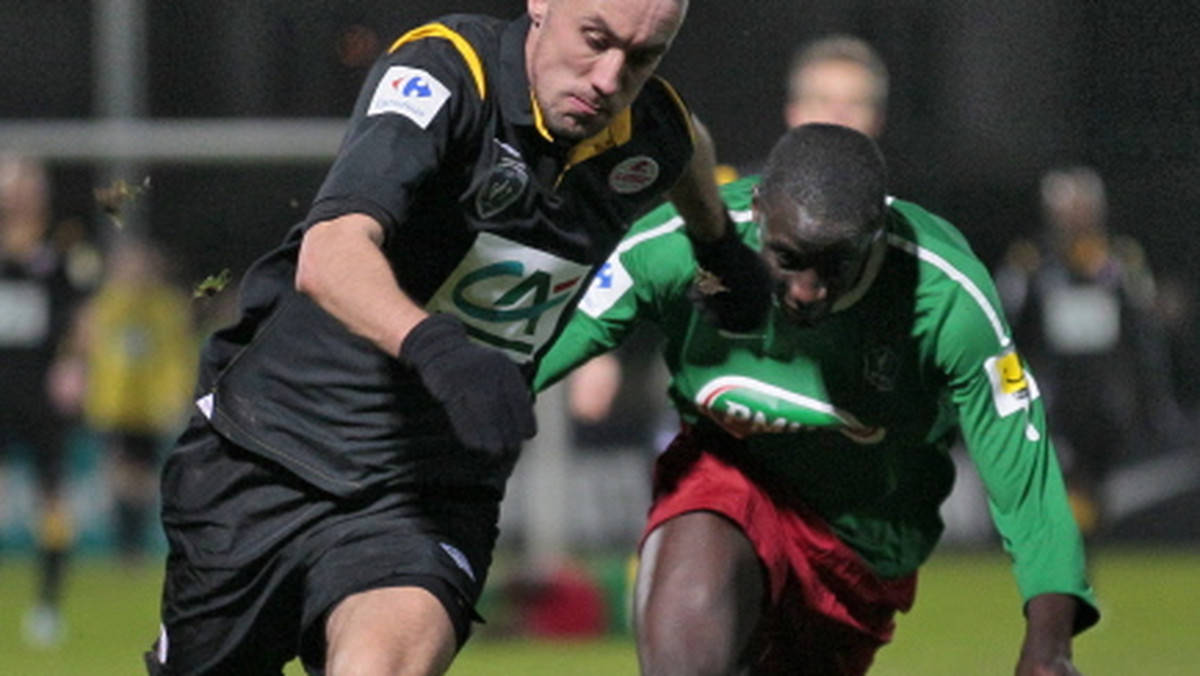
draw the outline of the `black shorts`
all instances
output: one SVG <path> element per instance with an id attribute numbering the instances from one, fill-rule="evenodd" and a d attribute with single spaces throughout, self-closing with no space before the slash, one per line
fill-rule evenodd
<path id="1" fill-rule="evenodd" d="M 155 647 L 164 674 L 280 674 L 284 664 L 299 655 L 308 669 L 319 673 L 325 658 L 325 621 L 329 612 L 345 597 L 368 589 L 417 585 L 435 594 L 446 608 L 462 646 L 477 615 L 474 608 L 484 584 L 496 538 L 500 496 L 493 490 L 405 488 L 350 501 L 325 494 L 276 466 L 228 442 L 197 415 L 167 459 L 162 478 L 163 522 L 170 548 L 163 594 L 163 633 Z"/>

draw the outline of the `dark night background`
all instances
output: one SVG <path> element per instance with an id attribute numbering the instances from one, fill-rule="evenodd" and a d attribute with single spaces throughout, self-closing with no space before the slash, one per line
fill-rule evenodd
<path id="1" fill-rule="evenodd" d="M 830 31 L 850 31 L 871 40 L 881 52 L 893 74 L 889 124 L 882 143 L 891 163 L 893 192 L 934 209 L 961 227 L 985 259 L 993 263 L 1009 239 L 1036 229 L 1035 190 L 1038 173 L 1051 165 L 1080 161 L 1095 165 L 1109 182 L 1115 227 L 1142 240 L 1159 271 L 1195 278 L 1200 241 L 1192 234 L 1200 207 L 1200 15 L 1193 0 L 1133 4 L 1116 0 L 1011 0 L 1007 2 L 900 0 L 693 2 L 686 25 L 661 70 L 710 125 L 725 163 L 752 168 L 783 129 L 780 112 L 786 61 L 798 42 Z M 348 26 L 373 29 L 383 43 L 424 20 L 448 11 L 482 11 L 508 17 L 524 10 L 524 3 L 512 1 L 178 0 L 148 3 L 147 114 L 166 118 L 263 117 L 346 117 L 365 70 L 338 53 Z M 196 275 L 217 265 L 240 269 L 299 217 L 324 173 L 324 164 L 154 167 L 147 221 Z M 4 118 L 88 118 L 96 108 L 91 82 L 91 3 L 81 0 L 8 0 L 0 6 L 0 64 L 0 125 Z M 56 168 L 58 207 L 62 215 L 93 217 L 89 166 L 69 165 Z"/>

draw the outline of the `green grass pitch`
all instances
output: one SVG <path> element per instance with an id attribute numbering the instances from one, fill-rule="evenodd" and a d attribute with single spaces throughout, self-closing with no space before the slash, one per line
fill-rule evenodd
<path id="1" fill-rule="evenodd" d="M 1200 643 L 1194 635 L 1200 626 L 1200 551 L 1193 549 L 1102 549 L 1093 553 L 1094 579 L 1104 614 L 1101 624 L 1079 638 L 1075 643 L 1077 665 L 1087 676 L 1189 676 L 1200 672 Z M 158 573 L 125 571 L 102 557 L 77 561 L 67 584 L 65 613 L 69 632 L 61 647 L 38 651 L 21 642 L 20 617 L 33 596 L 29 559 L 0 561 L 0 674 L 18 676 L 136 676 L 143 673 L 139 655 L 157 631 Z M 1005 556 L 997 552 L 939 552 L 923 571 L 916 608 L 900 620 L 895 642 L 880 652 L 873 676 L 931 676 L 1011 674 L 1023 630 L 1017 596 Z M 480 638 L 469 643 L 450 671 L 450 676 L 635 676 L 636 664 L 632 642 L 627 636 L 577 643 Z M 295 663 L 287 669 L 287 676 L 303 675 Z"/>

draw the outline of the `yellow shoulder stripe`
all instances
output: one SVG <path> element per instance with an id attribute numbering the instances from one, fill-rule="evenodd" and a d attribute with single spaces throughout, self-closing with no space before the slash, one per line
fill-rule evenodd
<path id="1" fill-rule="evenodd" d="M 404 45 L 424 38 L 441 38 L 450 41 L 459 52 L 471 72 L 481 99 L 486 97 L 486 83 L 482 63 L 472 45 L 462 36 L 443 24 L 439 23 L 431 23 L 412 30 L 398 38 L 391 46 L 387 52 L 392 53 Z"/>
<path id="2" fill-rule="evenodd" d="M 696 134 L 693 124 L 693 119 L 691 114 L 686 105 L 676 90 L 664 79 L 656 75 L 655 79 L 661 83 L 679 109 L 680 113 L 688 127 L 691 140 L 695 146 Z"/>

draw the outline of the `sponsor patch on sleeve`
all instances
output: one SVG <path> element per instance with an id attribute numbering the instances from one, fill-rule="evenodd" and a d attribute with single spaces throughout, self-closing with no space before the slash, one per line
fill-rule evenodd
<path id="1" fill-rule="evenodd" d="M 581 301 L 579 309 L 590 316 L 597 318 L 611 308 L 633 285 L 633 281 L 628 272 L 620 262 L 618 255 L 613 255 L 603 265 L 596 274 Z"/>
<path id="2" fill-rule="evenodd" d="M 1039 394 L 1034 378 L 1024 368 L 1018 353 L 1014 350 L 1010 349 L 985 361 L 984 368 L 991 384 L 994 405 L 999 415 L 1005 417 L 1026 409 L 1031 401 L 1037 398 Z"/>
<path id="3" fill-rule="evenodd" d="M 378 84 L 367 111 L 367 117 L 385 114 L 398 114 L 407 117 L 423 129 L 427 128 L 430 123 L 450 97 L 450 90 L 426 71 L 406 66 L 392 66 L 385 73 Z"/>

